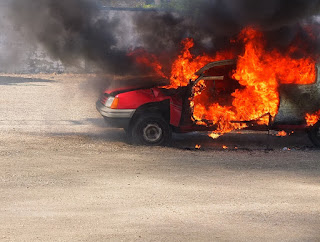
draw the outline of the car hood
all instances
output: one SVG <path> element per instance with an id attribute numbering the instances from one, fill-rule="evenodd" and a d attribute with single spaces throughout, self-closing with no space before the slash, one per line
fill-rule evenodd
<path id="1" fill-rule="evenodd" d="M 119 94 L 127 92 L 136 90 L 147 89 L 156 87 L 163 86 L 168 84 L 168 80 L 163 78 L 156 77 L 152 77 L 148 76 L 149 77 L 138 77 L 122 79 L 117 80 L 116 83 L 109 87 L 103 92 L 109 95 L 115 96 Z"/>

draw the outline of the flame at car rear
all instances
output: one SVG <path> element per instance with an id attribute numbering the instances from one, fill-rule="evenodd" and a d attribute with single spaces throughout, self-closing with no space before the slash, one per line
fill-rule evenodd
<path id="1" fill-rule="evenodd" d="M 232 105 L 226 106 L 216 103 L 209 104 L 205 102 L 205 98 L 201 98 L 201 95 L 196 96 L 193 103 L 194 107 L 194 116 L 197 121 L 207 120 L 211 121 L 218 126 L 216 132 L 221 133 L 229 132 L 233 130 L 247 127 L 247 124 L 238 121 L 251 121 L 255 120 L 260 124 L 268 125 L 270 118 L 275 117 L 278 112 L 280 100 L 278 88 L 280 84 L 311 84 L 315 82 L 316 76 L 315 62 L 311 57 L 305 58 L 295 59 L 291 57 L 296 47 L 292 45 L 286 53 L 281 53 L 277 50 L 266 50 L 265 43 L 262 33 L 251 28 L 247 28 L 241 32 L 238 40 L 244 42 L 245 49 L 244 54 L 238 57 L 237 66 L 233 73 L 232 78 L 236 79 L 243 88 L 237 89 L 231 94 L 233 99 Z"/>

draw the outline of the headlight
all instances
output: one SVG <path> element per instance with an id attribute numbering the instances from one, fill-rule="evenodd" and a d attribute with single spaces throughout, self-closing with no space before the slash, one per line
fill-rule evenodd
<path id="1" fill-rule="evenodd" d="M 116 97 L 109 97 L 106 102 L 105 105 L 106 107 L 110 108 L 115 98 Z"/>
<path id="2" fill-rule="evenodd" d="M 119 101 L 119 98 L 117 97 L 109 97 L 106 102 L 105 105 L 107 107 L 113 109 L 117 109 Z"/>

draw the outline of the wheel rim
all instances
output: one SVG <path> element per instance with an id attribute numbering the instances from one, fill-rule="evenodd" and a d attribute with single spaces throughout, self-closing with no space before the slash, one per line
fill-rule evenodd
<path id="1" fill-rule="evenodd" d="M 163 132 L 161 128 L 157 123 L 152 123 L 154 124 L 148 124 L 143 130 L 143 136 L 146 141 L 149 142 L 153 143 L 159 141 L 161 139 L 162 135 Z"/>

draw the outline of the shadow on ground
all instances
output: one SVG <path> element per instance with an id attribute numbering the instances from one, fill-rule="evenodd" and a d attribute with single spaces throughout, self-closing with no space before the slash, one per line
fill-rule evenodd
<path id="1" fill-rule="evenodd" d="M 45 83 L 52 83 L 56 81 L 51 80 L 41 79 L 29 78 L 15 77 L 5 76 L 1 76 L 0 79 L 0 85 L 11 85 L 24 84 L 28 84 Z"/>
<path id="2" fill-rule="evenodd" d="M 195 148 L 196 145 L 200 145 L 202 147 L 199 149 L 219 149 L 236 150 L 241 149 L 246 150 L 265 149 L 263 150 L 281 149 L 285 150 L 298 149 L 315 149 L 315 148 L 309 139 L 307 134 L 305 132 L 297 133 L 296 134 L 284 137 L 279 137 L 275 135 L 269 134 L 268 136 L 267 132 L 246 132 L 241 132 L 226 134 L 222 136 L 217 139 L 212 139 L 204 133 L 179 134 L 175 135 L 175 143 L 177 147 L 188 147 Z"/>
<path id="3" fill-rule="evenodd" d="M 249 150 L 247 151 L 256 150 L 282 150 L 286 151 L 295 150 L 315 150 L 317 149 L 311 142 L 305 132 L 296 133 L 292 135 L 284 137 L 279 137 L 275 135 L 268 135 L 267 132 L 248 132 L 244 131 L 242 132 L 232 133 L 221 136 L 217 139 L 213 139 L 208 136 L 207 133 L 197 132 L 182 134 L 173 134 L 172 142 L 167 146 L 178 149 L 197 150 L 203 151 L 208 150 Z M 95 132 L 74 133 L 70 132 L 55 133 L 51 133 L 52 136 L 82 136 L 99 141 L 106 142 L 118 142 L 129 145 L 131 144 L 123 129 L 107 128 L 103 128 L 104 123 L 97 119 L 92 119 L 91 122 L 103 129 L 98 129 L 101 131 Z"/>

